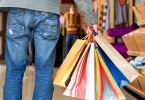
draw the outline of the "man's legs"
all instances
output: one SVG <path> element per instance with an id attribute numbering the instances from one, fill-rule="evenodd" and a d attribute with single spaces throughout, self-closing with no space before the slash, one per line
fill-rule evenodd
<path id="1" fill-rule="evenodd" d="M 55 60 L 55 50 L 56 44 L 59 38 L 60 33 L 59 16 L 60 15 L 53 14 L 51 13 L 41 12 L 41 15 L 37 14 L 35 15 L 37 20 L 38 18 L 36 17 L 41 17 L 40 21 L 37 22 L 39 22 L 34 28 L 33 33 L 34 31 L 34 35 L 35 53 L 35 69 L 36 71 L 35 84 L 33 98 L 32 100 L 52 100 L 53 92 L 54 88 L 53 87 L 53 71 Z"/>
<path id="2" fill-rule="evenodd" d="M 26 67 L 27 51 L 28 43 L 31 38 L 32 34 L 29 34 L 32 30 L 34 35 L 35 53 L 35 66 L 36 70 L 35 85 L 34 89 L 33 100 L 50 100 L 52 99 L 53 91 L 53 82 L 52 84 L 53 76 L 53 71 L 55 60 L 55 47 L 60 35 L 59 17 L 60 16 L 55 14 L 37 11 L 32 10 L 15 8 L 11 8 L 9 12 L 8 22 L 8 26 L 6 36 L 6 65 L 7 69 L 6 70 L 6 77 L 4 86 L 4 90 L 3 99 L 6 100 L 22 100 L 22 81 L 23 77 Z"/>
<path id="3" fill-rule="evenodd" d="M 6 68 L 6 72 L 4 88 L 3 95 L 3 100 L 22 100 L 22 81 L 23 77 L 26 67 L 26 54 L 28 43 L 29 40 L 31 36 L 29 30 L 24 24 L 24 9 L 14 8 L 10 8 L 9 12 L 7 29 L 6 36 L 6 49 L 5 54 Z M 29 21 L 29 19 L 26 20 Z"/>

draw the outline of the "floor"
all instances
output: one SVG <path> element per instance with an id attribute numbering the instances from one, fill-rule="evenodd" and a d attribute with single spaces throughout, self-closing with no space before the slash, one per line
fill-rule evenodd
<path id="1" fill-rule="evenodd" d="M 27 69 L 24 76 L 23 85 L 24 86 L 23 93 L 23 100 L 31 100 L 32 95 L 33 91 L 34 84 L 33 84 L 35 72 L 35 70 L 34 66 L 27 66 Z M 81 99 L 77 99 L 69 97 L 63 96 L 62 91 L 64 90 L 58 86 L 55 86 L 54 84 L 55 89 L 54 90 L 54 95 L 52 100 L 79 100 Z M 4 81 L 5 77 L 4 79 L 5 75 L 5 68 L 6 70 L 5 64 L 4 62 L 0 62 L 0 100 L 3 100 L 3 96 L 2 98 L 3 92 L 3 88 L 2 90 Z M 132 93 L 131 95 L 126 89 L 124 92 L 124 93 L 127 99 L 125 100 L 142 100 L 144 99 L 139 99 L 139 97 L 135 97 Z M 55 67 L 54 70 L 54 75 L 56 71 L 57 71 L 58 67 Z"/>

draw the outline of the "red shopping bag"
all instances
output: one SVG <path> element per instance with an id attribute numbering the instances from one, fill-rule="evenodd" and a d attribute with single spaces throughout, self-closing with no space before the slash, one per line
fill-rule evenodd
<path id="1" fill-rule="evenodd" d="M 84 99 L 91 100 L 95 100 L 95 71 L 94 67 L 95 69 L 94 60 L 95 62 L 94 57 L 94 43 L 89 43 L 84 51 L 84 52 L 81 57 L 73 74 L 71 78 L 71 80 L 68 86 L 64 92 L 63 94 L 67 96 L 68 96 Z"/>

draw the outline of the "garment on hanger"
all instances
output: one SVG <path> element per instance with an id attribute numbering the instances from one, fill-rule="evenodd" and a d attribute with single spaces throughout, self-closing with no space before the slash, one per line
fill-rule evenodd
<path id="1" fill-rule="evenodd" d="M 120 0 L 114 0 L 115 5 L 114 3 L 115 10 L 114 8 L 115 13 L 114 11 L 115 15 L 115 25 L 119 25 L 123 23 L 126 23 L 124 24 L 128 25 L 128 7 L 127 0 L 125 0 L 124 4 L 122 6 L 119 1 Z"/>
<path id="2" fill-rule="evenodd" d="M 119 26 L 124 25 L 124 22 L 126 27 L 128 24 L 128 7 L 127 0 L 122 1 L 120 0 L 114 0 L 114 14 L 115 26 Z M 103 12 L 104 13 L 103 16 L 103 30 L 107 30 L 110 29 L 110 5 L 111 1 L 110 0 L 106 0 L 106 3 L 104 8 L 105 8 Z"/>
<path id="3" fill-rule="evenodd" d="M 126 0 L 119 0 L 120 5 L 123 6 L 124 5 Z"/>
<path id="4" fill-rule="evenodd" d="M 103 17 L 103 30 L 108 30 L 110 27 L 110 0 L 106 0 L 106 2 L 104 7 L 104 11 L 103 14 L 104 12 Z"/>
<path id="5" fill-rule="evenodd" d="M 106 29 L 105 26 L 107 23 L 107 18 L 106 20 L 107 14 L 108 4 L 107 0 L 104 6 L 103 17 L 102 29 L 105 30 Z"/>
<path id="6" fill-rule="evenodd" d="M 102 5 L 100 9 L 100 14 L 99 15 L 101 16 L 99 16 L 98 29 L 102 30 L 103 19 L 103 15 L 104 5 Z"/>

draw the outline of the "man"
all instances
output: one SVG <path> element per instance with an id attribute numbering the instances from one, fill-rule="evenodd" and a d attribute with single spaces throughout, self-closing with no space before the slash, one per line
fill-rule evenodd
<path id="1" fill-rule="evenodd" d="M 32 100 L 52 100 L 53 93 L 53 89 L 54 91 L 52 80 L 53 82 L 53 70 L 55 59 L 55 50 L 56 44 L 58 40 L 60 32 L 59 18 L 60 10 L 61 0 L 1 0 L 0 3 L 0 7 L 5 8 L 3 9 L 8 8 L 8 18 L 6 36 L 6 49 L 5 53 L 6 65 L 6 74 L 3 93 L 3 100 L 22 100 L 22 81 L 23 77 L 26 67 L 26 59 L 28 43 L 32 37 L 32 33 L 33 33 L 35 48 L 35 68 L 36 72 L 35 83 L 34 91 L 33 95 Z M 90 0 L 74 0 L 83 13 L 87 21 L 90 26 L 94 25 L 94 27 L 97 22 L 97 19 L 93 8 L 92 1 Z"/>

